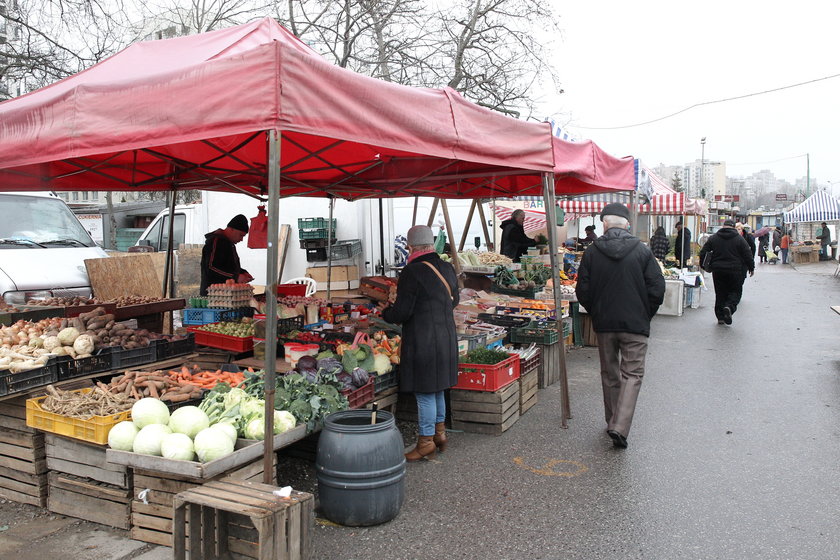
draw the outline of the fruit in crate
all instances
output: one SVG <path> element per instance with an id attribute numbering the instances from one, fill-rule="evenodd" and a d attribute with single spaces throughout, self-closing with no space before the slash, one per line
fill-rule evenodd
<path id="1" fill-rule="evenodd" d="M 242 322 L 222 322 L 205 325 L 197 328 L 199 330 L 241 338 L 249 338 L 254 336 L 254 325 L 251 319 L 247 318 L 243 318 Z"/>

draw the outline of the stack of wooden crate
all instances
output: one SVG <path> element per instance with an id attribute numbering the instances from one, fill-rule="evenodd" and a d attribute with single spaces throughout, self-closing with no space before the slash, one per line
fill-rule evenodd
<path id="1" fill-rule="evenodd" d="M 129 469 L 124 466 L 106 462 L 106 446 L 89 443 L 73 438 L 46 433 L 46 461 L 49 472 L 49 495 L 47 506 L 53 512 L 121 529 L 130 529 L 132 482 Z"/>
<path id="2" fill-rule="evenodd" d="M 450 402 L 452 422 L 452 429 L 492 435 L 500 435 L 518 421 L 520 414 L 520 387 L 518 382 L 515 380 L 502 388 L 492 392 L 452 389 L 450 393 Z"/>
<path id="3" fill-rule="evenodd" d="M 48 489 L 47 470 L 45 455 L 44 434 L 26 425 L 25 397 L 18 397 L 0 402 L 0 497 L 14 501 L 44 507 L 46 503 Z"/>
<path id="4" fill-rule="evenodd" d="M 200 486 L 210 480 L 192 478 L 173 474 L 134 468 L 132 473 L 133 489 L 133 499 L 131 503 L 131 538 L 145 542 L 170 547 L 173 543 L 173 509 L 174 499 L 177 494 Z M 263 463 L 261 458 L 248 464 L 213 478 L 215 480 L 229 477 L 238 480 L 263 482 Z"/>
<path id="5" fill-rule="evenodd" d="M 538 400 L 539 376 L 541 365 L 541 351 L 538 350 L 535 356 L 525 361 L 521 365 L 521 372 L 519 380 L 519 404 L 520 416 L 526 412 L 536 404 Z"/>

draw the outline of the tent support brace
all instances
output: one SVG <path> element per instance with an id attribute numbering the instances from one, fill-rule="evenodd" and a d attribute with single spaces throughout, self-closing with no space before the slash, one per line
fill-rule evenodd
<path id="1" fill-rule="evenodd" d="M 478 199 L 474 199 L 470 207 L 464 228 L 464 230 L 458 248 L 459 251 L 463 251 L 468 233 L 473 217 L 476 206 L 481 203 Z"/>
<path id="2" fill-rule="evenodd" d="M 280 130 L 273 129 L 268 132 L 268 237 L 266 288 L 266 340 L 271 342 L 266 344 L 265 357 L 265 423 L 263 465 L 263 483 L 268 484 L 275 484 L 272 476 L 274 463 L 273 434 L 277 344 L 277 295 L 278 273 L 278 253 L 276 245 L 279 237 L 280 160 Z"/>
<path id="3" fill-rule="evenodd" d="M 168 225 L 168 237 L 162 287 L 162 297 L 167 298 L 167 291 L 171 297 L 174 295 L 174 273 L 174 268 L 172 264 L 173 259 L 174 211 L 177 197 L 175 188 L 173 183 L 173 187 L 169 194 Z"/>
<path id="4" fill-rule="evenodd" d="M 442 208 L 447 232 L 450 238 L 449 242 L 450 246 L 450 252 L 453 266 L 454 266 L 459 287 L 463 287 L 462 271 L 459 259 L 457 246 L 454 241 L 454 235 L 448 210 L 446 199 L 440 199 L 440 203 Z"/>
<path id="5" fill-rule="evenodd" d="M 562 337 L 562 320 L 561 315 L 562 303 L 560 289 L 556 217 L 556 212 L 554 186 L 554 177 L 552 173 L 544 173 L 543 178 L 544 202 L 546 211 L 547 229 L 552 273 L 554 301 L 558 318 L 558 328 L 560 332 L 560 341 L 561 349 L 559 362 L 561 391 L 561 428 L 568 428 L 567 419 L 571 419 L 569 390 L 565 351 L 565 341 Z"/>
<path id="6" fill-rule="evenodd" d="M 439 198 L 434 198 L 434 199 L 427 223 L 427 227 L 432 227 L 436 213 L 439 202 Z"/>
<path id="7" fill-rule="evenodd" d="M 483 208 L 483 203 L 479 198 L 477 208 L 483 231 L 485 241 L 488 252 L 491 247 L 490 235 L 489 234 L 488 227 Z M 495 246 L 493 246 L 493 250 L 495 250 Z"/>

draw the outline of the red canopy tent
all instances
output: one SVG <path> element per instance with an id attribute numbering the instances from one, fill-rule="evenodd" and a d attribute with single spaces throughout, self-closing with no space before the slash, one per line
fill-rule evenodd
<path id="1" fill-rule="evenodd" d="M 268 196 L 270 249 L 277 238 L 279 220 L 278 199 L 284 196 L 323 196 L 348 199 L 412 196 L 471 198 L 545 194 L 553 218 L 552 171 L 571 192 L 591 192 L 592 188 L 612 189 L 625 181 L 625 162 L 609 160 L 592 145 L 552 142 L 549 124 L 518 121 L 469 103 L 453 90 L 411 88 L 362 76 L 328 63 L 271 18 L 199 35 L 136 44 L 80 73 L 23 96 L 0 103 L 0 190 L 221 190 Z M 266 354 L 266 401 L 269 408 L 273 400 L 276 347 L 269 345 Z M 277 250 L 268 251 L 267 289 L 271 294 L 277 282 Z M 270 438 L 273 414 L 266 414 L 266 433 Z M 563 426 L 568 415 L 568 394 L 564 394 Z M 276 336 L 276 324 L 269 322 L 266 337 Z M 276 301 L 269 297 L 268 315 L 275 315 Z"/>

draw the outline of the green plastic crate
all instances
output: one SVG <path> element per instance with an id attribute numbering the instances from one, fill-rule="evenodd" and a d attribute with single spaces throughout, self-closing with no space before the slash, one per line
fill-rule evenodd
<path id="1" fill-rule="evenodd" d="M 328 229 L 330 222 L 328 218 L 318 217 L 313 218 L 298 218 L 298 227 L 301 229 Z M 333 217 L 332 222 L 332 230 L 335 231 L 337 219 Z"/>
<path id="2" fill-rule="evenodd" d="M 534 343 L 546 345 L 557 343 L 559 340 L 559 335 L 556 321 L 548 321 L 539 323 L 533 322 L 525 327 L 511 328 L 510 340 L 514 343 Z M 568 326 L 564 324 L 564 332 Z"/>

